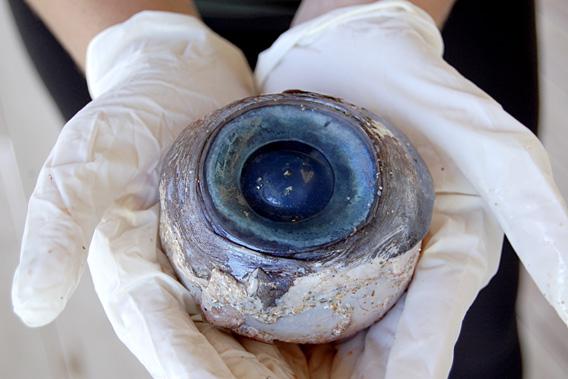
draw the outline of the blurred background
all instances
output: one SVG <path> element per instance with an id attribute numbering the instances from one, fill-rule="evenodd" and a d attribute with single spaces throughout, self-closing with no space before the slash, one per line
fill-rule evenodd
<path id="1" fill-rule="evenodd" d="M 4 258 L 0 270 L 0 378 L 14 379 L 25 378 L 146 378 L 150 376 L 116 338 L 96 298 L 88 272 L 61 317 L 48 326 L 38 329 L 28 329 L 12 314 L 10 299 L 10 285 L 17 262 L 27 200 L 33 188 L 38 171 L 53 144 L 64 121 L 29 60 L 13 22 L 7 3 L 3 1 L 0 5 L 0 45 L 2 52 L 0 63 L 0 215 L 0 244 Z M 568 199 L 568 54 L 568 0 L 537 0 L 537 21 L 540 65 L 539 71 L 541 104 L 539 136 L 549 152 L 557 181 L 565 198 Z M 567 378 L 568 369 L 568 330 L 540 294 L 527 274 L 523 270 L 517 310 L 524 357 L 525 378 Z"/>

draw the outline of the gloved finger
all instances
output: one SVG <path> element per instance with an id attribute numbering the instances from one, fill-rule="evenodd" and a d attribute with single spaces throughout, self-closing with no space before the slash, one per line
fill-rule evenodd
<path id="1" fill-rule="evenodd" d="M 300 379 L 309 379 L 310 375 L 308 367 L 308 363 L 305 355 L 299 344 L 287 343 L 276 341 L 275 343 L 280 353 L 284 358 L 284 359 L 294 371 L 295 378 Z"/>
<path id="2" fill-rule="evenodd" d="M 158 230 L 159 206 L 155 205 L 147 209 L 133 210 L 126 208 L 113 208 L 106 212 L 93 237 L 89 264 L 95 289 L 115 332 L 121 340 L 155 378 L 235 378 L 215 349 L 190 318 L 190 314 L 198 311 L 187 290 L 173 277 L 166 273 L 168 262 L 163 259 L 163 254 L 158 248 Z"/>
<path id="3" fill-rule="evenodd" d="M 390 350 L 393 344 L 398 323 L 401 314 L 404 308 L 406 294 L 404 294 L 395 305 L 384 317 L 362 333 L 364 337 L 363 343 L 359 353 L 356 357 L 356 361 L 349 375 L 344 375 L 343 378 L 366 378 L 371 376 L 375 379 L 380 379 L 384 378 L 385 374 Z"/>
<path id="4" fill-rule="evenodd" d="M 115 201 L 121 200 L 145 208 L 157 201 L 158 168 L 161 155 L 181 130 L 193 120 L 231 101 L 254 94 L 254 87 L 248 66 L 240 51 L 213 33 L 197 19 L 183 15 L 160 12 L 144 12 L 101 33 L 89 45 L 87 60 L 87 77 L 94 101 L 73 118 L 62 131 L 41 172 L 29 205 L 21 253 L 21 261 L 15 275 L 12 294 L 15 312 L 30 326 L 40 326 L 53 320 L 63 308 L 78 283 L 86 258 L 86 252 L 95 226 L 106 209 Z"/>
<path id="5" fill-rule="evenodd" d="M 365 337 L 368 330 L 363 330 L 346 340 L 336 345 L 336 351 L 333 360 L 331 372 L 331 379 L 344 379 L 358 377 L 354 374 L 359 364 L 360 357 L 365 348 Z M 377 372 L 373 373 L 376 377 Z"/>
<path id="6" fill-rule="evenodd" d="M 317 379 L 328 379 L 332 378 L 333 372 L 333 364 L 336 351 L 334 344 L 328 344 L 310 345 L 305 345 L 303 349 L 308 363 L 308 369 L 310 374 L 310 378 Z"/>
<path id="7" fill-rule="evenodd" d="M 79 167 L 91 157 L 89 142 L 84 136 L 84 132 L 90 133 L 92 124 L 86 124 L 83 132 L 79 127 L 77 117 L 63 130 L 54 148 L 40 172 L 36 185 L 29 202 L 21 249 L 20 262 L 15 274 L 12 291 L 13 309 L 28 326 L 40 326 L 49 322 L 59 314 L 76 287 L 86 261 L 90 237 L 97 217 L 95 208 L 90 213 L 87 209 L 92 201 L 86 196 L 82 196 L 80 201 L 75 201 L 80 185 L 84 181 L 87 188 L 91 178 L 89 173 Z M 98 164 L 93 160 L 90 166 L 91 171 Z"/>
<path id="8" fill-rule="evenodd" d="M 218 353 L 221 358 L 229 368 L 235 377 L 244 379 L 251 378 L 260 378 L 258 379 L 271 378 L 280 379 L 293 378 L 292 372 L 283 360 L 267 359 L 260 354 L 255 354 L 261 352 L 250 351 L 248 347 L 254 347 L 255 344 L 262 344 L 261 342 L 250 340 L 246 345 L 240 343 L 246 339 L 239 339 L 214 327 L 210 324 L 205 322 L 196 323 L 201 332 L 208 340 Z"/>
<path id="9" fill-rule="evenodd" d="M 503 235 L 496 221 L 484 204 L 482 199 L 476 196 L 453 194 L 440 195 L 436 200 L 431 230 L 424 242 L 424 251 L 416 269 L 415 276 L 409 287 L 388 357 L 386 371 L 386 378 L 418 377 L 423 378 L 442 378 L 447 376 L 451 367 L 454 346 L 459 334 L 464 316 L 479 292 L 497 271 Z M 367 355 L 361 362 L 362 366 L 369 366 L 368 357 Z M 380 321 L 375 327 L 381 328 Z"/>
<path id="10" fill-rule="evenodd" d="M 285 34 L 267 51 L 260 56 L 256 75 L 264 91 L 274 92 L 289 88 L 299 88 L 341 97 L 382 115 L 410 136 L 413 142 L 419 141 L 448 157 L 486 202 L 515 249 L 521 260 L 545 296 L 564 321 L 568 323 L 568 287 L 564 284 L 568 265 L 568 210 L 554 182 L 546 152 L 534 135 L 504 111 L 500 105 L 442 60 L 442 38 L 431 18 L 407 2 L 389 1 L 380 6 L 376 4 L 337 11 L 294 28 Z M 347 71 L 352 75 L 337 75 Z"/>
<path id="11" fill-rule="evenodd" d="M 12 296 L 15 312 L 30 326 L 40 326 L 53 320 L 64 307 L 77 285 L 87 257 L 87 249 L 95 226 L 105 209 L 116 200 L 120 198 L 144 207 L 157 202 L 158 168 L 163 143 L 167 144 L 174 136 L 165 123 L 160 122 L 159 115 L 146 115 L 139 117 L 128 114 L 129 99 L 125 96 L 107 101 L 100 99 L 83 110 L 65 126 L 41 171 L 33 193 L 30 199 L 22 244 L 20 262 L 14 279 Z"/>
<path id="12" fill-rule="evenodd" d="M 297 379 L 302 377 L 302 362 L 288 361 L 278 345 L 273 343 L 266 343 L 258 341 L 245 337 L 238 337 L 238 340 L 243 347 L 249 352 L 254 355 L 259 362 L 270 370 L 279 378 L 293 378 Z"/>

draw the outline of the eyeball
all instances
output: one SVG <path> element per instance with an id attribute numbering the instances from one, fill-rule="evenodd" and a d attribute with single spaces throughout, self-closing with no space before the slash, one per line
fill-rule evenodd
<path id="1" fill-rule="evenodd" d="M 322 343 L 348 337 L 377 321 L 391 308 L 407 287 L 419 256 L 421 241 L 430 225 L 434 196 L 431 177 L 423 161 L 407 138 L 396 128 L 377 115 L 336 98 L 302 91 L 287 92 L 247 98 L 229 105 L 193 123 L 182 132 L 164 158 L 160 184 L 160 234 L 162 246 L 179 278 L 200 306 L 204 316 L 212 324 L 261 341 L 277 340 L 298 343 Z"/>

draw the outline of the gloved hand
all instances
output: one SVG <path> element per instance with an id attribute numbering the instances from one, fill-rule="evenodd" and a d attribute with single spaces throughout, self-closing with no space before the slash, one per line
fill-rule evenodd
<path id="1" fill-rule="evenodd" d="M 158 160 L 180 130 L 197 117 L 230 101 L 254 93 L 243 57 L 192 18 L 160 13 L 144 13 L 99 35 L 90 46 L 87 67 L 88 78 L 94 101 L 67 124 L 40 175 L 30 203 L 20 264 L 14 280 L 13 297 L 16 312 L 30 325 L 44 325 L 61 311 L 77 283 L 85 261 L 87 244 L 91 240 L 88 260 L 97 293 L 118 336 L 156 378 L 262 377 L 335 378 L 358 377 L 408 377 L 401 369 L 406 367 L 423 378 L 445 373 L 459 321 L 475 294 L 495 269 L 501 240 L 499 230 L 479 194 L 490 200 L 500 195 L 503 202 L 509 199 L 508 187 L 495 185 L 493 198 L 472 187 L 461 169 L 471 166 L 481 188 L 489 186 L 482 155 L 472 162 L 470 152 L 450 156 L 435 140 L 423 134 L 428 120 L 440 121 L 440 131 L 484 139 L 504 157 L 508 146 L 516 159 L 515 145 L 525 133 L 501 110 L 493 111 L 516 131 L 493 140 L 485 128 L 486 112 L 463 113 L 447 112 L 447 106 L 462 112 L 465 104 L 448 98 L 441 114 L 429 109 L 432 91 L 466 96 L 481 92 L 442 64 L 425 41 L 430 22 L 411 9 L 395 11 L 369 7 L 362 12 L 355 8 L 327 16 L 291 30 L 264 56 L 258 72 L 266 90 L 276 90 L 279 78 L 282 88 L 316 89 L 307 77 L 316 68 L 322 72 L 321 83 L 335 87 L 321 91 L 341 95 L 385 115 L 410 135 L 433 170 L 444 167 L 444 173 L 433 173 L 440 196 L 430 237 L 425 242 L 425 254 L 406 300 L 401 302 L 378 324 L 339 345 L 320 345 L 302 349 L 290 344 L 269 345 L 225 334 L 200 321 L 195 303 L 174 277 L 157 241 L 158 210 L 157 205 Z M 515 224 L 517 232 L 530 220 L 549 234 L 549 245 L 565 246 L 566 209 L 560 208 L 546 161 L 539 145 L 531 137 L 524 141 L 536 154 L 520 158 L 538 182 L 528 190 L 528 196 L 539 195 L 537 204 L 550 207 L 545 220 L 538 209 L 521 206 L 516 214 L 510 207 L 500 215 L 534 217 Z M 383 64 L 371 50 L 372 65 L 350 61 L 349 57 L 331 56 L 350 49 L 337 31 L 347 31 L 364 44 L 384 43 L 386 53 L 399 53 Z M 408 80 L 388 77 L 392 82 L 378 83 L 403 86 L 375 88 L 364 80 L 397 69 L 386 64 L 402 63 L 401 76 L 410 75 Z M 361 99 L 356 99 L 355 83 L 328 74 L 344 65 L 358 70 Z M 309 51 L 296 44 L 306 36 L 317 37 L 312 43 L 328 42 L 296 63 L 309 71 L 297 71 L 294 55 Z M 436 72 L 430 72 L 424 62 L 404 62 L 405 57 L 425 55 Z M 560 253 L 540 267 L 547 271 L 563 259 Z M 552 288 L 559 289 L 557 272 L 551 271 Z M 526 194 L 498 206 L 517 204 Z M 401 96 L 416 93 L 410 105 Z M 466 128 L 461 117 L 467 117 L 473 128 Z M 559 304 L 562 294 L 549 292 Z M 487 108 L 494 103 L 481 94 Z M 546 222 L 565 223 L 555 229 Z M 394 91 L 392 102 L 382 101 Z M 339 43 L 329 45 L 328 35 Z M 510 171 L 494 168 L 499 175 Z M 417 114 L 405 111 L 416 106 Z M 356 19 L 367 14 L 367 22 Z"/>
<path id="2" fill-rule="evenodd" d="M 525 267 L 564 322 L 568 322 L 568 286 L 566 282 L 568 265 L 568 220 L 566 206 L 555 185 L 546 153 L 536 137 L 509 115 L 490 97 L 462 76 L 442 59 L 443 46 L 440 34 L 429 16 L 416 7 L 405 1 L 382 1 L 371 5 L 340 9 L 291 29 L 260 57 L 256 73 L 261 92 L 279 92 L 293 87 L 343 98 L 383 116 L 407 135 L 425 160 L 433 176 L 436 194 L 432 228 L 423 243 L 423 253 L 406 296 L 387 317 L 350 342 L 354 362 L 349 375 L 335 377 L 446 378 L 451 366 L 453 350 L 464 315 L 481 288 L 485 286 L 498 268 L 503 230 L 507 235 Z M 337 356 L 328 360 L 329 367 L 335 369 L 342 358 L 340 350 Z"/>

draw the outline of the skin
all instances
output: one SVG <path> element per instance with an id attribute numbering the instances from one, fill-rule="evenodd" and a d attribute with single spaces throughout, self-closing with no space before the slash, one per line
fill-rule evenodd
<path id="1" fill-rule="evenodd" d="M 113 25 L 124 21 L 133 15 L 144 10 L 154 10 L 167 11 L 191 15 L 200 17 L 192 1 L 187 0 L 56 0 L 26 0 L 70 54 L 77 64 L 84 70 L 87 47 L 90 41 L 96 34 Z M 297 12 L 292 25 L 302 23 L 334 9 L 347 6 L 372 3 L 370 0 L 303 0 Z M 426 11 L 435 20 L 438 27 L 442 26 L 450 11 L 455 0 L 412 0 L 412 2 Z"/>
<path id="2" fill-rule="evenodd" d="M 124 21 L 140 11 L 147 10 L 153 10 L 166 11 L 191 15 L 199 17 L 198 13 L 192 1 L 185 0 L 50 0 L 26 0 L 69 53 L 81 69 L 85 69 L 86 50 L 89 43 L 94 36 L 108 27 Z"/>

